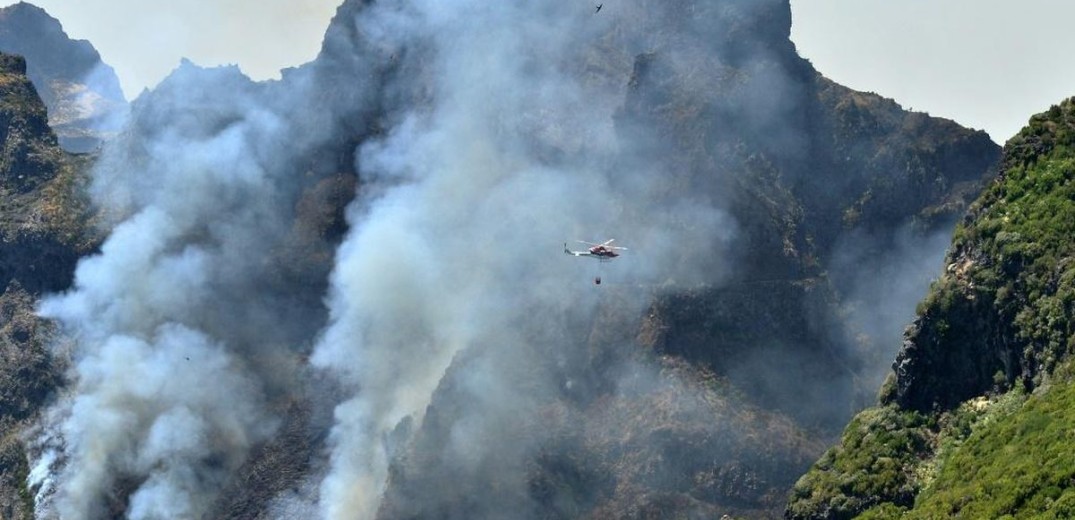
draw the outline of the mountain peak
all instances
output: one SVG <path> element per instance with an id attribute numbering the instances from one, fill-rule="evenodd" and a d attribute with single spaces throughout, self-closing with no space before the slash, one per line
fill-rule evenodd
<path id="1" fill-rule="evenodd" d="M 62 146 L 70 151 L 89 151 L 96 147 L 101 138 L 119 129 L 127 109 L 127 104 L 113 69 L 102 62 L 99 53 L 88 41 L 71 39 L 64 31 L 60 22 L 41 8 L 25 2 L 16 4 L 0 9 L 0 52 L 20 55 L 26 58 L 26 73 L 48 109 L 49 123 L 57 134 Z"/>
<path id="2" fill-rule="evenodd" d="M 26 75 L 26 61 L 22 56 L 16 55 L 4 54 L 0 53 L 0 74 L 11 74 Z"/>
<path id="3" fill-rule="evenodd" d="M 58 24 L 59 22 L 45 11 L 44 9 L 27 2 L 21 1 L 4 8 L 0 8 L 0 16 L 42 17 L 50 19 L 54 21 Z"/>
<path id="4" fill-rule="evenodd" d="M 1075 423 L 1071 402 L 1075 393 L 1073 345 L 1075 286 L 1075 184 L 1071 170 L 1075 159 L 1075 100 L 1067 100 L 1036 116 L 1005 146 L 1001 173 L 974 202 L 954 234 L 943 274 L 934 282 L 906 336 L 889 380 L 881 390 L 879 406 L 863 411 L 846 428 L 841 443 L 824 455 L 794 489 L 786 518 L 850 518 L 864 512 L 873 517 L 942 518 L 1044 517 L 1063 510 L 1056 506 L 1071 502 L 1071 491 L 1053 494 L 1052 483 L 1062 481 L 1061 467 L 1039 462 L 1070 451 L 1070 439 L 1055 432 L 1070 431 Z M 998 478 L 1017 471 L 1021 478 Z"/>

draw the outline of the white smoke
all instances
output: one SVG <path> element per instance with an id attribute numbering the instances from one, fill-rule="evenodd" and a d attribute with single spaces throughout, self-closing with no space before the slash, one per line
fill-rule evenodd
<path id="1" fill-rule="evenodd" d="M 295 346 L 286 341 L 288 309 L 272 301 L 273 292 L 264 287 L 273 252 L 287 228 L 291 178 L 297 178 L 284 143 L 297 143 L 279 115 L 258 98 L 260 89 L 233 69 L 202 70 L 185 63 L 157 90 L 135 105 L 128 133 L 106 150 L 95 168 L 91 192 L 103 215 L 116 225 L 98 253 L 79 262 L 72 291 L 44 299 L 39 314 L 57 320 L 74 341 L 69 391 L 50 411 L 41 443 L 52 448 L 43 451 L 34 468 L 35 482 L 42 487 L 37 512 L 66 519 L 97 518 L 115 507 L 115 486 L 128 490 L 126 516 L 136 519 L 198 517 L 207 512 L 221 487 L 246 458 L 251 446 L 270 438 L 278 421 L 268 410 L 267 394 L 296 364 L 277 366 Z"/>
<path id="2" fill-rule="evenodd" d="M 148 342 L 133 337 L 111 336 L 94 355 L 79 362 L 79 392 L 62 419 L 62 432 L 69 460 L 56 510 L 62 518 L 94 517 L 98 513 L 100 496 L 114 483 L 115 475 L 146 475 L 146 480 L 131 497 L 128 512 L 129 518 L 197 517 L 204 509 L 202 498 L 222 484 L 229 471 L 233 469 L 252 442 L 271 433 L 271 423 L 266 422 L 251 383 L 242 377 L 223 349 L 198 332 L 176 325 L 166 325 Z M 222 457 L 218 465 L 205 464 L 211 457 Z"/>
<path id="3" fill-rule="evenodd" d="M 600 37 L 608 31 L 612 13 L 595 17 L 589 4 L 414 0 L 344 5 L 354 26 L 330 29 L 319 68 L 295 71 L 276 84 L 253 84 L 234 69 L 202 70 L 187 64 L 134 104 L 126 134 L 107 148 L 94 172 L 92 195 L 113 228 L 100 253 L 79 263 L 73 290 L 44 300 L 40 314 L 57 320 L 74 340 L 69 388 L 49 415 L 34 471 L 42 517 L 95 518 L 125 501 L 129 518 L 197 517 L 207 513 L 254 446 L 270 438 L 278 421 L 271 402 L 280 385 L 302 385 L 301 358 L 313 339 L 296 320 L 316 313 L 294 308 L 278 286 L 279 253 L 292 226 L 294 202 L 322 144 L 341 138 L 333 133 L 374 126 L 363 118 L 376 113 L 377 138 L 353 135 L 360 186 L 347 215 L 352 229 L 339 247 L 326 301 L 329 324 L 318 336 L 309 362 L 338 380 L 351 396 L 335 409 L 327 473 L 320 484 L 318 508 L 326 518 L 371 518 L 377 510 L 389 471 L 388 434 L 408 416 L 418 421 L 450 362 L 462 350 L 482 346 L 507 357 L 541 330 L 547 339 L 567 336 L 563 316 L 593 311 L 602 296 L 590 280 L 597 273 L 610 285 L 715 280 L 726 273 L 712 265 L 733 234 L 730 218 L 706 197 L 649 197 L 649 193 L 672 193 L 667 168 L 644 156 L 618 132 L 635 50 L 602 48 Z M 481 454 L 480 431 L 502 427 L 526 392 L 513 385 L 503 367 L 488 365 L 464 379 L 462 387 L 490 417 L 463 421 L 452 435 L 452 456 L 472 461 Z M 609 266 L 561 254 L 563 241 L 611 239 L 631 249 Z M 285 510 L 303 499 L 284 494 L 276 504 Z M 613 70 L 590 73 L 587 67 L 613 62 Z"/>
<path id="4" fill-rule="evenodd" d="M 311 408 L 308 428 L 331 428 L 324 460 L 310 461 L 301 481 L 261 506 L 281 516 L 367 519 L 376 516 L 396 455 L 407 450 L 435 396 L 449 404 L 426 447 L 455 478 L 494 476 L 504 499 L 481 497 L 489 517 L 524 516 L 502 508 L 525 502 L 525 458 L 542 430 L 536 403 L 585 394 L 587 355 L 587 332 L 600 308 L 610 329 L 630 329 L 656 286 L 713 284 L 729 274 L 727 249 L 737 230 L 721 206 L 739 190 L 737 204 L 792 202 L 777 176 L 812 172 L 771 164 L 745 169 L 749 161 L 795 163 L 807 142 L 787 120 L 801 111 L 796 75 L 776 59 L 781 52 L 745 35 L 757 17 L 779 16 L 782 3 L 747 0 L 611 3 L 598 14 L 589 3 L 463 0 L 348 1 L 340 9 L 316 63 L 283 73 L 282 81 L 256 85 L 232 68 L 205 70 L 187 64 L 135 102 L 124 134 L 106 149 L 95 170 L 91 193 L 112 232 L 99 253 L 80 262 L 73 290 L 44 300 L 40 313 L 58 321 L 73 340 L 69 384 L 43 424 L 32 474 L 40 517 L 94 518 L 123 511 L 130 519 L 215 515 L 222 487 L 233 486 L 252 452 L 274 436 L 282 401 Z M 298 198 L 321 179 L 356 173 L 359 183 L 331 275 L 311 268 L 295 276 L 285 264 L 297 229 Z M 561 254 L 564 241 L 613 239 L 631 249 L 609 265 Z M 632 330 L 595 331 L 596 343 L 632 342 Z M 327 401 L 335 408 L 331 420 L 315 408 Z M 749 239 L 771 240 L 763 223 Z M 769 207 L 743 212 L 764 222 Z M 766 252 L 766 244 L 745 243 L 745 250 Z M 744 172 L 773 179 L 737 179 Z"/>
<path id="5" fill-rule="evenodd" d="M 721 211 L 686 201 L 675 207 L 654 207 L 643 195 L 662 181 L 646 162 L 613 168 L 618 155 L 632 146 L 617 140 L 614 117 L 624 99 L 628 73 L 612 91 L 578 73 L 604 21 L 591 16 L 592 7 L 552 3 L 417 0 L 386 6 L 378 2 L 355 18 L 358 31 L 384 38 L 385 47 L 406 49 L 402 70 L 421 70 L 421 76 L 401 76 L 394 87 L 428 81 L 428 90 L 386 116 L 397 123 L 383 138 L 364 144 L 356 158 L 364 184 L 348 215 L 353 229 L 338 251 L 329 302 L 331 318 L 311 360 L 355 388 L 354 398 L 338 406 L 332 437 L 332 468 L 322 483 L 321 504 L 326 519 L 372 518 L 377 510 L 390 464 L 383 440 L 404 417 L 420 417 L 455 353 L 482 344 L 510 350 L 527 341 L 524 333 L 514 331 L 547 310 L 573 308 L 583 313 L 598 301 L 586 275 L 598 266 L 559 254 L 563 240 L 616 238 L 634 249 L 608 271 L 622 283 L 649 282 L 675 276 L 690 277 L 689 269 L 671 270 L 675 244 L 690 243 L 702 251 L 729 237 L 727 217 Z M 510 397 L 492 397 L 505 382 L 474 382 L 475 393 L 503 403 Z M 459 450 L 475 450 L 476 435 L 458 432 Z"/>
<path id="6" fill-rule="evenodd" d="M 890 363 L 900 348 L 904 330 L 915 317 L 915 309 L 923 294 L 927 293 L 930 284 L 943 270 L 943 263 L 951 238 L 950 225 L 929 233 L 918 231 L 908 225 L 897 230 L 891 238 L 885 239 L 871 236 L 863 232 L 853 234 L 835 248 L 833 264 L 833 281 L 844 286 L 846 293 L 847 322 L 858 337 L 854 348 L 859 349 L 849 358 L 859 360 L 864 364 L 862 385 L 866 390 L 870 399 L 874 398 L 875 391 L 890 372 Z M 868 263 L 869 269 L 861 268 Z"/>

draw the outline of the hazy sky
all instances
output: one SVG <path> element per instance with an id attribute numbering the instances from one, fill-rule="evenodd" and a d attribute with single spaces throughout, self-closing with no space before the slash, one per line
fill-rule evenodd
<path id="1" fill-rule="evenodd" d="M 951 118 L 967 126 L 985 129 L 1000 143 L 1015 133 L 1031 115 L 1075 93 L 1075 67 L 1070 66 L 1075 37 L 1071 24 L 1075 17 L 1075 2 L 1063 0 L 792 0 L 795 22 L 792 35 L 802 54 L 827 76 L 852 88 L 877 92 L 909 108 Z M 173 0 L 164 4 L 142 0 L 34 0 L 62 22 L 71 37 L 89 39 L 116 70 L 128 98 L 160 81 L 184 56 L 202 65 L 236 63 L 255 80 L 276 77 L 278 69 L 300 64 L 315 57 L 324 31 L 340 0 Z M 615 8 L 615 2 L 628 0 L 606 1 L 606 8 Z"/>
<path id="2" fill-rule="evenodd" d="M 811 60 L 820 72 L 840 83 L 859 90 L 873 91 L 895 99 L 905 107 L 953 119 L 965 126 L 987 130 L 995 141 L 1003 143 L 1025 124 L 1029 116 L 1075 94 L 1075 67 L 1071 66 L 1075 42 L 1075 2 L 1068 0 L 811 0 L 792 0 L 794 17 L 793 36 L 801 55 Z"/>
<path id="3" fill-rule="evenodd" d="M 145 87 L 153 87 L 178 65 L 180 58 L 185 57 L 201 65 L 238 64 L 245 73 L 256 79 L 279 77 L 279 69 L 307 62 L 316 56 L 324 33 L 336 8 L 344 0 L 172 0 L 165 2 L 146 0 L 29 0 L 59 19 L 70 37 L 90 40 L 102 56 L 103 60 L 115 69 L 127 98 L 132 99 Z M 10 0 L 0 0 L 0 6 L 16 3 Z"/>

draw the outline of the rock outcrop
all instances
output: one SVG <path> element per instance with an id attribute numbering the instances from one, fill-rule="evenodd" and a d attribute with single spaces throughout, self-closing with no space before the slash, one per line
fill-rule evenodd
<path id="1" fill-rule="evenodd" d="M 481 355 L 464 356 L 452 365 L 409 449 L 402 452 L 393 472 L 380 518 L 483 518 L 504 510 L 520 511 L 520 517 L 627 518 L 712 517 L 727 513 L 755 517 L 779 516 L 792 475 L 807 469 L 802 460 L 827 441 L 876 390 L 875 363 L 894 354 L 899 338 L 874 338 L 883 353 L 859 353 L 843 304 L 857 273 L 884 259 L 903 230 L 914 229 L 914 236 L 948 231 L 994 172 L 1000 149 L 982 132 L 966 130 L 953 122 L 905 111 L 891 100 L 841 87 L 824 78 L 796 54 L 789 39 L 790 11 L 787 2 L 671 2 L 619 7 L 609 34 L 589 56 L 587 70 L 606 70 L 609 85 L 622 77 L 626 83 L 619 133 L 660 154 L 648 157 L 666 181 L 652 198 L 703 200 L 729 208 L 738 228 L 730 255 L 735 266 L 718 285 L 656 287 L 646 296 L 623 297 L 627 301 L 650 301 L 641 308 L 606 304 L 577 335 L 591 338 L 583 357 L 566 361 L 568 368 L 548 367 L 540 354 L 514 362 L 571 382 L 574 389 L 546 397 L 545 405 L 517 412 L 522 416 L 551 414 L 565 421 L 548 423 L 555 439 L 576 439 L 562 459 L 551 455 L 559 450 L 527 438 L 525 425 L 505 435 L 519 441 L 516 466 L 485 466 L 460 474 L 437 456 L 449 447 L 452 430 L 471 422 L 452 381 Z M 616 383 L 638 355 L 659 366 L 652 385 L 624 397 Z M 872 236 L 873 247 L 853 269 L 837 268 L 834 260 L 841 245 L 860 236 Z M 483 503 L 499 477 L 524 478 L 529 494 L 498 496 L 495 504 Z M 636 424 L 615 424 L 614 431 L 635 433 L 613 442 L 592 431 L 613 425 L 607 414 L 634 414 Z M 693 407 L 671 397 L 682 380 L 708 405 Z M 728 431 L 701 426 L 706 421 L 732 426 Z M 608 67 L 609 63 L 631 63 L 630 71 Z M 422 493 L 450 482 L 444 493 Z M 499 447 L 498 439 L 484 438 L 477 442 Z M 677 413 L 676 406 L 690 406 L 693 414 Z M 648 413 L 664 417 L 647 423 Z"/>
<path id="2" fill-rule="evenodd" d="M 0 209 L 0 341 L 0 518 L 33 519 L 33 502 L 25 484 L 29 471 L 22 433 L 33 424 L 45 403 L 61 384 L 64 360 L 55 358 L 49 349 L 55 337 L 55 327 L 35 315 L 36 300 L 43 292 L 62 290 L 70 285 L 78 257 L 92 249 L 94 239 L 87 220 L 86 206 L 79 192 L 80 166 L 61 151 L 46 121 L 46 110 L 26 75 L 26 63 L 22 57 L 0 54 Z"/>
<path id="3" fill-rule="evenodd" d="M 40 8 L 24 1 L 0 9 L 0 52 L 25 56 L 27 63 L 27 73 L 48 110 L 48 121 L 64 149 L 71 152 L 89 152 L 95 150 L 102 140 L 119 131 L 127 110 L 127 103 L 113 69 L 101 61 L 100 55 L 87 40 L 70 40 L 57 20 Z"/>
<path id="4" fill-rule="evenodd" d="M 69 286 L 78 254 L 89 250 L 92 238 L 87 237 L 89 226 L 86 216 L 86 204 L 79 193 L 78 163 L 69 160 L 57 145 L 57 140 L 46 122 L 46 110 L 25 74 L 27 62 L 19 56 L 0 55 L 0 137 L 2 141 L 0 152 L 0 203 L 4 207 L 0 223 L 0 285 L 6 285 L 14 280 L 33 293 L 59 290 Z"/>
<path id="5" fill-rule="evenodd" d="M 607 169 L 642 161 L 656 189 L 638 195 L 663 209 L 682 201 L 726 211 L 730 229 L 703 229 L 701 234 L 727 234 L 710 245 L 674 244 L 669 272 L 689 262 L 704 271 L 695 278 L 637 285 L 606 283 L 597 305 L 535 309 L 503 335 L 510 344 L 470 343 L 452 361 L 422 418 L 407 418 L 381 440 L 391 461 L 379 518 L 657 518 L 779 515 L 794 477 L 816 459 L 866 393 L 872 393 L 870 356 L 858 351 L 843 307 L 858 272 L 886 254 L 901 232 L 946 231 L 992 173 L 999 149 L 985 135 L 947 121 L 904 111 L 891 100 L 834 85 L 798 56 L 789 38 L 791 10 L 787 0 L 675 0 L 606 7 L 602 27 L 564 69 L 605 90 L 618 136 L 635 145 Z M 212 452 L 227 460 L 209 468 L 226 490 L 213 504 L 199 503 L 208 516 L 238 518 L 271 517 L 274 497 L 309 485 L 327 463 L 321 459 L 338 389 L 323 390 L 303 369 L 326 318 L 323 297 L 336 246 L 365 208 L 343 211 L 357 193 L 371 197 L 355 163 L 355 149 L 396 123 L 393 107 L 428 104 L 432 81 L 423 40 L 394 54 L 365 40 L 355 17 L 369 2 L 349 0 L 338 11 L 318 59 L 267 84 L 252 83 L 233 68 L 202 69 L 185 62 L 166 82 L 134 103 L 129 131 L 101 155 L 98 171 L 145 189 L 116 192 L 132 200 L 111 201 L 120 219 L 149 203 L 138 197 L 182 197 L 186 171 L 168 177 L 177 189 L 163 195 L 146 186 L 193 142 L 204 155 L 222 151 L 232 163 L 198 162 L 213 202 L 179 214 L 190 226 L 163 249 L 234 263 L 203 273 L 215 286 L 181 299 L 182 322 L 229 346 L 244 377 L 257 378 L 259 390 L 278 421 L 275 439 L 259 439 L 243 454 Z M 74 259 L 91 244 L 76 189 L 76 177 L 54 148 L 24 160 L 57 159 L 28 169 L 36 178 L 13 178 L 10 235 L 70 245 L 71 256 L 45 255 L 24 244 L 10 254 L 57 259 L 47 270 L 56 279 L 35 279 L 25 256 L 0 262 L 1 273 L 31 295 L 66 287 Z M 117 470 L 100 502 L 118 516 L 152 468 Z M 837 266 L 840 246 L 861 236 L 872 238 L 858 269 Z M 553 165 L 568 152 L 544 141 L 534 155 Z M 646 213 L 625 203 L 623 217 L 645 222 Z M 695 231 L 709 222 L 680 221 L 671 224 Z M 227 167 L 249 175 L 233 187 Z M 179 148 L 157 156 L 161 142 Z M 28 84 L 14 75 L 11 84 L 25 90 Z"/>
<path id="6" fill-rule="evenodd" d="M 845 430 L 841 443 L 827 453 L 797 484 L 787 511 L 788 518 L 851 518 L 868 512 L 871 518 L 931 518 L 1066 517 L 1072 512 L 1071 470 L 1048 462 L 1056 455 L 1071 450 L 1069 438 L 1056 432 L 1071 430 L 1075 420 L 1070 411 L 1073 387 L 1071 350 L 1075 336 L 1075 173 L 1075 100 L 1068 100 L 1037 116 L 1004 147 L 1003 171 L 974 204 L 956 229 L 944 271 L 919 306 L 918 316 L 908 330 L 877 407 L 862 413 Z"/>

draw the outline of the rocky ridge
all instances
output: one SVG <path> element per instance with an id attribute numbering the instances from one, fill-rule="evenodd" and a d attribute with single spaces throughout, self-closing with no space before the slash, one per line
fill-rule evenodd
<path id="1" fill-rule="evenodd" d="M 511 356 L 489 345 L 475 345 L 453 361 L 420 425 L 400 423 L 382 518 L 481 518 L 515 510 L 523 518 L 644 518 L 779 514 L 796 474 L 816 458 L 864 394 L 874 392 L 868 376 L 870 360 L 889 355 L 857 352 L 842 316 L 848 281 L 829 269 L 840 243 L 865 231 L 877 239 L 873 257 L 884 255 L 897 230 L 912 227 L 922 232 L 948 229 L 992 171 L 998 148 L 984 135 L 923 114 L 909 113 L 880 96 L 854 92 L 829 82 L 797 55 L 789 39 L 791 9 L 786 1 L 676 1 L 623 7 L 608 32 L 575 66 L 622 96 L 620 133 L 636 133 L 631 121 L 648 125 L 665 154 L 651 159 L 665 182 L 657 198 L 699 197 L 729 209 L 739 227 L 733 250 L 735 268 L 715 284 L 608 288 L 609 296 L 593 314 L 549 317 L 569 324 L 570 335 L 548 337 L 540 330 L 526 330 Z M 305 124 L 333 128 L 332 139 L 300 145 L 303 153 L 291 164 L 271 166 L 302 172 L 302 179 L 284 201 L 289 225 L 264 265 L 265 295 L 290 301 L 291 319 L 306 322 L 288 341 L 302 346 L 324 321 L 321 298 L 335 245 L 346 230 L 343 209 L 362 188 L 352 157 L 357 144 L 381 131 L 363 99 L 336 99 L 384 93 L 334 87 L 361 74 L 398 73 L 388 61 L 371 72 L 340 43 L 360 39 L 351 20 L 365 3 L 351 0 L 342 4 L 317 61 L 287 73 L 280 83 L 253 85 L 235 71 L 181 66 L 170 80 L 136 104 L 130 139 L 118 144 L 135 154 L 160 117 L 183 124 L 186 107 L 167 105 L 169 89 L 185 89 L 206 113 L 221 100 L 196 86 L 227 84 L 242 95 L 265 100 L 291 85 L 309 83 L 323 88 L 305 104 L 280 108 L 301 137 Z M 278 438 L 254 449 L 233 484 L 212 509 L 214 518 L 256 518 L 268 515 L 273 494 L 298 487 L 315 472 L 325 433 L 311 430 L 324 412 L 309 395 L 280 386 L 273 405 L 285 419 Z M 462 373 L 483 362 L 519 371 L 505 376 L 534 393 L 526 409 L 500 411 L 523 419 L 486 438 L 490 446 L 505 445 L 512 457 L 490 457 L 462 472 L 444 456 L 453 429 L 468 420 Z M 91 242 L 86 231 L 68 226 L 75 198 L 21 198 L 15 216 L 31 215 L 34 204 L 66 209 L 37 234 L 77 245 L 70 261 Z M 58 278 L 43 281 L 17 269 L 32 262 L 12 256 L 10 272 L 30 294 L 65 288 L 70 270 L 49 268 Z M 77 184 L 58 162 L 33 168 L 47 180 L 27 190 Z M 118 488 L 111 509 L 121 515 L 127 496 Z M 356 106 L 354 111 L 325 114 L 317 107 Z M 10 250 L 44 259 L 27 245 Z M 12 236 L 19 236 L 22 221 L 11 221 Z M 11 301 L 27 301 L 15 287 Z M 480 490 L 505 491 L 492 499 Z M 551 392 L 546 381 L 562 382 Z"/>
<path id="2" fill-rule="evenodd" d="M 875 366 L 894 353 L 897 339 L 878 351 L 857 345 L 843 307 L 850 282 L 846 272 L 831 271 L 840 244 L 864 233 L 875 239 L 875 248 L 861 260 L 867 266 L 887 253 L 900 229 L 915 228 L 920 235 L 950 228 L 995 170 L 999 149 L 986 135 L 924 114 L 907 112 L 889 99 L 836 86 L 798 57 L 789 39 L 790 9 L 786 2 L 678 2 L 622 8 L 608 38 L 588 56 L 588 64 L 632 63 L 629 74 L 614 69 L 604 81 L 625 80 L 624 123 L 617 130 L 633 138 L 632 120 L 660 141 L 651 148 L 668 152 L 654 159 L 668 183 L 653 197 L 701 197 L 729 207 L 740 229 L 733 249 L 737 268 L 721 284 L 657 289 L 645 296 L 611 298 L 576 336 L 590 338 L 582 356 L 567 363 L 573 369 L 544 368 L 541 341 L 535 341 L 529 370 L 543 370 L 583 388 L 545 397 L 545 404 L 519 415 L 568 417 L 546 442 L 520 440 L 523 466 L 489 466 L 461 474 L 439 459 L 454 425 L 468 421 L 452 382 L 479 354 L 459 358 L 450 369 L 409 449 L 402 452 L 393 472 L 380 518 L 491 517 L 498 510 L 524 511 L 523 517 L 568 518 L 634 518 L 707 517 L 726 513 L 751 517 L 776 517 L 784 508 L 785 494 L 803 465 L 876 390 Z M 575 433 L 609 425 L 608 413 L 659 416 L 625 440 Z M 500 497 L 494 505 L 467 499 L 507 474 L 524 481 L 527 492 Z M 658 365 L 655 387 L 629 391 L 617 385 L 626 366 Z M 705 404 L 677 414 L 681 403 L 664 392 L 686 380 Z M 685 12 L 711 31 L 696 38 Z M 569 456 L 549 458 L 563 441 L 572 447 Z M 420 490 L 447 483 L 444 494 L 422 495 Z M 680 460 L 685 445 L 696 464 L 661 463 Z M 719 432 L 703 425 L 708 422 L 734 426 Z M 614 431 L 635 431 L 621 423 Z M 627 302 L 647 301 L 641 308 Z"/>
<path id="3" fill-rule="evenodd" d="M 86 207 L 79 190 L 80 167 L 59 149 L 56 137 L 46 124 L 46 110 L 26 75 L 26 63 L 22 57 L 0 54 L 0 208 L 0 285 L 3 289 L 0 293 L 0 517 L 15 519 L 33 518 L 33 502 L 25 483 L 29 471 L 21 433 L 33 424 L 45 403 L 60 385 L 64 361 L 53 356 L 49 346 L 56 346 L 55 326 L 35 316 L 36 299 L 44 292 L 62 289 L 70 285 L 77 259 L 91 250 L 95 239 L 87 220 Z"/>
<path id="4" fill-rule="evenodd" d="M 1075 496 L 1070 489 L 1071 469 L 1050 461 L 1071 448 L 1066 436 L 1058 433 L 1072 427 L 1072 349 L 1075 327 L 1072 254 L 1075 250 L 1075 195 L 1075 101 L 1068 100 L 1037 116 L 1005 146 L 1002 174 L 985 190 L 956 229 L 944 272 L 921 303 L 876 406 L 860 414 L 845 430 L 841 442 L 822 457 L 796 486 L 786 514 L 790 518 L 861 518 L 1012 517 L 1062 518 L 1070 515 Z"/>
<path id="5" fill-rule="evenodd" d="M 119 131 L 127 110 L 127 104 L 113 69 L 102 61 L 100 55 L 88 41 L 70 39 L 58 21 L 40 8 L 24 1 L 0 9 L 0 52 L 24 56 L 27 61 L 27 74 L 48 109 L 48 121 L 64 149 L 71 152 L 90 152 L 99 147 L 102 139 L 108 138 Z"/>

